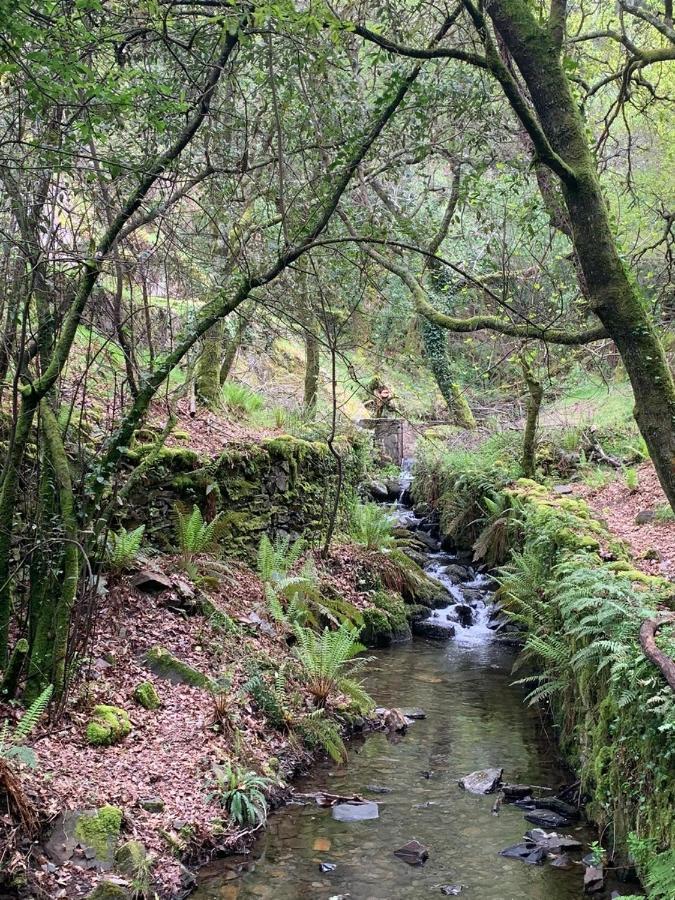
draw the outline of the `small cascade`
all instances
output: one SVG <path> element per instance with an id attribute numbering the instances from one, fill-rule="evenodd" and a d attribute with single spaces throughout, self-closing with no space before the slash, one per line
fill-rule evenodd
<path id="1" fill-rule="evenodd" d="M 403 461 L 399 478 L 400 491 L 392 512 L 397 525 L 422 538 L 426 546 L 424 571 L 444 588 L 448 597 L 448 605 L 434 609 L 426 622 L 435 629 L 446 629 L 454 634 L 458 644 L 468 646 L 475 646 L 492 640 L 494 636 L 495 606 L 493 602 L 492 580 L 456 555 L 441 549 L 437 523 L 417 516 L 411 506 L 410 490 L 413 480 L 414 459 L 408 458 Z"/>

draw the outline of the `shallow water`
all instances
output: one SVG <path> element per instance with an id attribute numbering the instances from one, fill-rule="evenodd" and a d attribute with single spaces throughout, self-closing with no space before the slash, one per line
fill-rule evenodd
<path id="1" fill-rule="evenodd" d="M 558 766 L 536 714 L 523 705 L 521 691 L 511 685 L 512 653 L 495 643 L 470 639 L 467 628 L 464 639 L 442 645 L 420 641 L 378 652 L 367 682 L 370 691 L 383 706 L 421 706 L 428 717 L 411 725 L 406 736 L 392 743 L 382 732 L 352 744 L 347 765 L 324 764 L 296 785 L 298 792 L 322 790 L 344 794 L 357 793 L 380 802 L 378 820 L 347 824 L 333 821 L 330 810 L 313 805 L 289 806 L 271 816 L 268 827 L 241 873 L 238 860 L 224 861 L 202 875 L 197 900 L 268 898 L 291 900 L 304 897 L 325 900 L 341 896 L 356 900 L 405 899 L 441 896 L 441 884 L 462 884 L 462 897 L 480 900 L 578 900 L 583 897 L 581 865 L 567 871 L 501 858 L 498 851 L 519 841 L 530 826 L 519 809 L 504 804 L 496 817 L 492 812 L 495 796 L 474 796 L 459 789 L 457 779 L 471 771 L 491 766 L 503 767 L 505 780 L 559 788 L 568 779 Z M 414 868 L 393 856 L 393 851 L 414 838 L 430 849 L 426 865 Z M 586 840 L 592 836 L 583 829 L 562 829 Z M 320 862 L 334 863 L 336 870 L 322 874 Z M 389 788 L 391 793 L 376 794 L 368 788 L 373 785 Z"/>

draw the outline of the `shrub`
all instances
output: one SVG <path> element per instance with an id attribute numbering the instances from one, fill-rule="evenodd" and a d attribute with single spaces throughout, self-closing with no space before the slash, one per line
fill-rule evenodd
<path id="1" fill-rule="evenodd" d="M 216 800 L 239 826 L 256 825 L 265 822 L 267 815 L 267 801 L 264 793 L 272 783 L 270 779 L 263 777 L 252 771 L 242 769 L 235 765 L 227 765 L 216 770 L 213 782 L 212 790 L 208 796 L 209 801 Z"/>
<path id="2" fill-rule="evenodd" d="M 298 625 L 293 626 L 297 642 L 292 652 L 302 666 L 305 685 L 313 697 L 317 706 L 324 707 L 332 695 L 340 692 L 346 695 L 358 710 L 366 711 L 375 704 L 356 677 L 368 660 L 364 657 L 353 659 L 365 649 L 358 641 L 359 629 L 344 624 L 332 631 L 326 627 L 320 635 Z"/>
<path id="3" fill-rule="evenodd" d="M 145 525 L 143 524 L 130 531 L 122 526 L 119 531 L 110 533 L 107 553 L 108 565 L 115 571 L 120 571 L 132 568 L 137 561 L 145 530 Z"/>
<path id="4" fill-rule="evenodd" d="M 17 760 L 34 769 L 37 762 L 34 752 L 23 743 L 34 729 L 46 711 L 53 692 L 53 685 L 48 685 L 31 705 L 14 728 L 10 728 L 10 723 L 6 719 L 0 731 L 0 760 Z"/>

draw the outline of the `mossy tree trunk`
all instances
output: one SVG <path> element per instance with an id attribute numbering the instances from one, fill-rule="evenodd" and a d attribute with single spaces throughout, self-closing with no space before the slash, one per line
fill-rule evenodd
<path id="1" fill-rule="evenodd" d="M 221 386 L 220 375 L 223 353 L 223 346 L 226 334 L 225 320 L 221 320 L 208 331 L 204 337 L 201 352 L 197 364 L 195 376 L 195 390 L 197 399 L 201 404 L 214 408 L 220 404 L 221 398 Z"/>
<path id="2" fill-rule="evenodd" d="M 635 419 L 646 442 L 659 479 L 671 505 L 675 510 L 675 385 L 656 326 L 645 301 L 621 257 L 583 122 L 561 60 L 562 24 L 556 20 L 542 26 L 525 0 L 490 0 L 487 10 L 501 39 L 517 65 L 526 84 L 537 116 L 537 123 L 524 121 L 544 162 L 559 175 L 572 229 L 572 241 L 585 281 L 592 309 L 617 347 L 631 382 L 635 399 Z M 507 82 L 496 48 L 488 39 L 486 46 L 488 62 L 503 83 Z M 482 18 L 472 6 L 472 15 L 479 29 L 484 29 Z"/>
<path id="3" fill-rule="evenodd" d="M 431 371 L 448 408 L 453 424 L 462 428 L 471 430 L 476 428 L 476 422 L 470 407 L 459 384 L 452 377 L 447 350 L 447 331 L 422 316 L 421 323 L 422 338 L 424 347 L 425 360 Z"/>
<path id="4" fill-rule="evenodd" d="M 525 427 L 523 437 L 523 445 L 521 461 L 521 465 L 524 476 L 528 478 L 534 478 L 536 471 L 536 434 L 540 410 L 543 398 L 543 386 L 536 378 L 529 361 L 524 354 L 521 358 L 522 369 L 528 392 Z"/>

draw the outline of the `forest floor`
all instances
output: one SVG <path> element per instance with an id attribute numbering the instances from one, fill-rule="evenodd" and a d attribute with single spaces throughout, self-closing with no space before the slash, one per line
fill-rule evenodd
<path id="1" fill-rule="evenodd" d="M 574 485 L 574 493 L 586 501 L 597 516 L 605 520 L 611 532 L 627 544 L 638 568 L 649 574 L 660 575 L 675 579 L 675 521 L 669 517 L 660 519 L 667 507 L 666 499 L 651 462 L 646 462 L 637 467 L 637 486 L 631 489 L 622 478 L 618 477 L 601 487 L 593 487 L 582 483 Z M 648 521 L 636 521 L 639 517 Z"/>
<path id="2" fill-rule="evenodd" d="M 243 767 L 267 775 L 276 783 L 271 800 L 284 796 L 287 779 L 311 762 L 312 754 L 293 732 L 274 730 L 243 687 L 252 674 L 278 671 L 289 655 L 286 629 L 268 618 L 261 581 L 246 567 L 232 563 L 216 588 L 207 592 L 209 615 L 192 606 L 192 588 L 171 557 L 152 559 L 152 570 L 171 578 L 172 587 L 158 594 L 140 592 L 126 576 L 111 583 L 100 609 L 86 664 L 71 690 L 64 714 L 53 728 L 40 728 L 32 742 L 40 767 L 24 777 L 27 795 L 46 833 L 65 810 L 97 810 L 108 804 L 123 811 L 121 841 L 141 841 L 152 862 L 152 889 L 161 897 L 178 896 L 189 886 L 191 875 L 181 861 L 193 866 L 207 862 L 213 853 L 243 848 L 256 828 L 236 826 L 213 794 L 215 770 L 236 758 Z M 40 847 L 23 845 L 2 863 L 18 877 L 28 873 L 36 898 L 85 898 L 101 877 L 125 884 L 124 879 L 86 866 L 78 847 L 64 848 L 63 858 L 48 857 Z M 149 649 L 162 646 L 182 662 L 212 679 L 228 676 L 226 725 L 217 724 L 213 694 L 202 688 L 160 677 L 148 669 L 143 657 Z M 361 592 L 357 574 L 362 567 L 372 565 L 363 549 L 338 547 L 329 563 L 318 563 L 322 583 L 360 608 L 369 605 L 368 594 Z M 116 746 L 91 746 L 85 735 L 95 704 L 111 705 L 128 711 L 133 728 L 130 734 Z M 134 701 L 134 688 L 150 680 L 162 701 L 158 710 L 146 710 Z M 295 685 L 301 707 L 308 714 L 314 707 L 304 686 Z M 337 697 L 328 711 L 339 715 L 344 698 Z M 158 802 L 160 809 L 146 810 L 147 801 Z M 1 713 L 15 715 L 17 711 L 8 706 Z M 200 561 L 208 571 L 209 560 Z"/>

